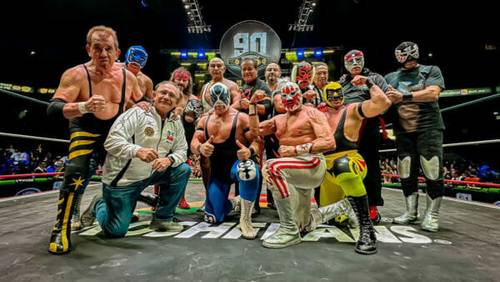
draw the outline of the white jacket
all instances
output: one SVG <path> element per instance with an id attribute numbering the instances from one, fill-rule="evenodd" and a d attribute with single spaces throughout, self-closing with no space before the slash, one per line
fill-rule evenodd
<path id="1" fill-rule="evenodd" d="M 163 121 L 154 108 L 147 112 L 137 107 L 134 107 L 121 114 L 116 120 L 111 128 L 104 144 L 107 154 L 103 169 L 103 173 L 102 182 L 108 185 L 117 177 L 122 169 L 131 161 L 123 175 L 118 181 L 116 186 L 124 186 L 148 178 L 152 173 L 152 164 L 143 161 L 136 157 L 137 151 L 141 148 L 153 148 L 157 150 L 160 158 L 170 156 L 176 161 L 170 166 L 175 167 L 187 161 L 187 144 L 182 123 L 179 119 L 175 120 L 167 119 Z"/>

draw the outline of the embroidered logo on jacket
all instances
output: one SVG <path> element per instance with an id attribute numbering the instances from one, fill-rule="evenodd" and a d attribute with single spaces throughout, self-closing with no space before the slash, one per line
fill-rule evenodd
<path id="1" fill-rule="evenodd" d="M 166 141 L 169 143 L 172 143 L 174 140 L 174 132 L 170 130 L 168 130 L 167 133 Z"/>
<path id="2" fill-rule="evenodd" d="M 154 134 L 154 129 L 151 127 L 146 127 L 144 130 L 144 134 L 149 137 L 153 136 Z"/>

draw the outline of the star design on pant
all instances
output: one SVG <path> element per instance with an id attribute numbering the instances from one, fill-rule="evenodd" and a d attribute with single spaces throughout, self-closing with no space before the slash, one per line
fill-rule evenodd
<path id="1" fill-rule="evenodd" d="M 70 184 L 75 186 L 75 189 L 77 189 L 82 186 L 83 186 L 85 179 L 80 176 L 79 175 L 78 179 L 72 178 L 73 182 L 74 183 Z"/>

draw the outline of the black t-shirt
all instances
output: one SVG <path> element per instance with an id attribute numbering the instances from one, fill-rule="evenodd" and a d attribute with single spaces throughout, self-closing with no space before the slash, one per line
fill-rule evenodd
<path id="1" fill-rule="evenodd" d="M 398 122 L 394 122 L 394 127 L 395 133 L 414 132 L 422 132 L 429 129 L 445 129 L 444 123 L 440 111 L 438 102 L 413 102 L 409 101 L 400 103 L 395 106 L 398 116 Z M 445 87 L 443 76 L 438 66 L 432 66 L 420 65 L 409 71 L 400 69 L 385 76 L 386 82 L 397 90 L 416 91 L 422 90 L 429 86 L 434 85 L 438 86 L 443 90 Z"/>
<path id="2" fill-rule="evenodd" d="M 267 85 L 263 80 L 257 78 L 256 80 L 249 84 L 245 84 L 242 86 L 243 90 L 243 94 L 242 95 L 249 100 L 255 92 L 255 91 L 259 90 L 263 90 L 270 99 L 261 101 L 257 104 L 262 104 L 264 105 L 266 110 L 264 115 L 259 115 L 259 119 L 260 121 L 267 120 L 272 113 L 273 108 L 272 107 L 272 92 Z M 240 110 L 243 112 L 248 113 L 248 110 Z"/>

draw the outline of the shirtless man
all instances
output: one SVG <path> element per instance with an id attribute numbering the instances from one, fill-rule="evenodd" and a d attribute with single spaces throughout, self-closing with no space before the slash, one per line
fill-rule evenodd
<path id="1" fill-rule="evenodd" d="M 55 93 L 47 110 L 49 115 L 62 116 L 70 121 L 69 129 L 71 142 L 69 148 L 68 162 L 58 202 L 57 220 L 51 234 L 49 252 L 55 254 L 63 254 L 69 252 L 71 248 L 70 233 L 71 220 L 75 205 L 79 205 L 78 200 L 89 178 L 89 165 L 92 154 L 97 154 L 100 162 L 104 160 L 105 153 L 103 143 L 111 126 L 116 118 L 125 110 L 125 106 L 130 99 L 137 101 L 143 97 L 135 75 L 122 67 L 114 64 L 120 53 L 116 33 L 113 29 L 103 26 L 95 26 L 88 31 L 86 49 L 91 60 L 84 64 L 78 65 L 67 70 L 63 74 L 58 88 Z"/>
<path id="2" fill-rule="evenodd" d="M 152 102 L 153 98 L 153 83 L 151 79 L 141 71 L 145 67 L 148 57 L 148 55 L 144 47 L 139 45 L 135 46 L 131 46 L 128 50 L 125 56 L 125 64 L 126 68 L 136 76 L 139 86 L 145 98 Z"/>
<path id="3" fill-rule="evenodd" d="M 210 89 L 215 83 L 220 82 L 224 84 L 229 89 L 231 102 L 232 105 L 239 105 L 240 98 L 241 94 L 236 83 L 228 79 L 224 78 L 224 74 L 226 69 L 224 62 L 221 58 L 217 58 L 210 59 L 208 67 L 208 71 L 211 77 L 211 81 L 210 81 L 203 86 L 200 95 L 204 110 L 205 113 L 210 111 L 212 107 L 210 95 Z"/>
<path id="4" fill-rule="evenodd" d="M 327 105 L 325 113 L 335 137 L 336 150 L 325 153 L 327 172 L 321 186 L 322 199 L 328 198 L 329 194 L 338 195 L 340 187 L 350 203 L 355 213 L 360 226 L 360 236 L 355 247 L 356 252 L 362 254 L 373 254 L 377 252 L 375 232 L 369 214 L 368 198 L 363 180 L 367 172 L 366 162 L 358 152 L 358 144 L 359 134 L 363 119 L 374 117 L 382 113 L 390 107 L 391 102 L 378 85 L 374 83 L 370 77 L 357 75 L 352 78 L 351 83 L 359 87 L 366 86 L 371 96 L 370 100 L 344 105 L 343 101 L 342 86 L 336 82 L 329 83 L 325 88 L 323 95 L 323 99 Z"/>
<path id="5" fill-rule="evenodd" d="M 278 152 L 280 157 L 266 161 L 262 171 L 267 182 L 271 184 L 273 196 L 280 218 L 280 228 L 272 235 L 263 241 L 263 246 L 270 248 L 284 248 L 301 242 L 300 230 L 309 224 L 311 212 L 311 193 L 313 189 L 321 184 L 326 170 L 325 157 L 320 153 L 335 149 L 335 143 L 332 132 L 325 115 L 315 108 L 302 106 L 302 95 L 298 85 L 287 81 L 282 87 L 281 93 L 283 102 L 288 112 L 276 116 L 259 124 L 256 106 L 256 95 L 252 97 L 249 111 L 252 134 L 263 136 L 274 134 L 279 140 L 280 146 Z"/>
<path id="6" fill-rule="evenodd" d="M 254 141 L 248 148 L 247 145 L 254 139 L 249 130 L 249 119 L 247 114 L 238 111 L 230 106 L 230 97 L 229 90 L 223 83 L 215 83 L 210 89 L 211 99 L 210 103 L 214 106 L 213 111 L 200 119 L 191 144 L 192 151 L 203 156 L 208 159 L 212 169 L 203 171 L 203 173 L 209 172 L 205 206 L 205 221 L 212 223 L 221 223 L 235 206 L 228 198 L 231 184 L 235 182 L 239 183 L 241 203 L 240 227 L 243 237 L 247 239 L 254 239 L 257 234 L 253 228 L 251 222 L 252 207 L 257 197 L 258 184 L 260 180 L 260 174 L 258 166 L 253 159 L 259 150 L 259 143 Z"/>

